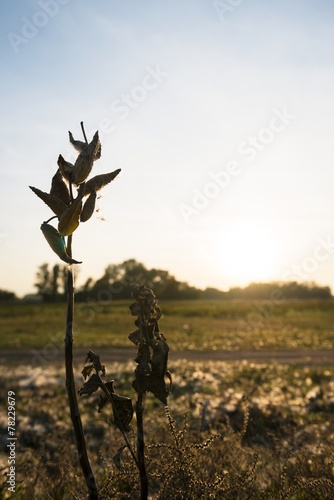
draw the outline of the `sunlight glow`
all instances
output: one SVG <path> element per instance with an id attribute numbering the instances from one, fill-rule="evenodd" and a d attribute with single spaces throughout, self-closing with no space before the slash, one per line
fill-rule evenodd
<path id="1" fill-rule="evenodd" d="M 278 267 L 277 259 L 279 251 L 277 240 L 274 236 L 273 231 L 269 228 L 262 224 L 250 221 L 240 221 L 219 237 L 218 242 L 219 255 L 217 256 L 219 260 L 219 264 L 223 269 L 223 274 L 238 286 L 242 286 L 254 281 L 271 281 L 277 273 Z"/>

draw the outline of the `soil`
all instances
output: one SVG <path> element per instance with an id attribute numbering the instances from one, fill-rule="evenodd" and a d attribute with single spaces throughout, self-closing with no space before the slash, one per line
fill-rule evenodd
<path id="1" fill-rule="evenodd" d="M 297 365 L 334 365 L 334 350 L 290 349 L 292 350 L 250 350 L 228 351 L 170 351 L 169 358 L 171 360 L 203 361 L 208 360 L 231 362 L 241 361 L 245 360 L 254 363 L 268 364 L 272 363 Z M 36 366 L 42 366 L 48 364 L 62 364 L 64 355 L 59 347 L 55 346 L 51 348 L 23 350 L 2 350 L 0 354 L 0 363 L 8 365 L 17 364 L 30 364 Z M 96 353 L 100 355 L 103 364 L 107 364 L 114 361 L 121 362 L 125 362 L 133 360 L 136 356 L 136 349 L 115 347 L 111 348 L 102 347 L 96 349 Z M 74 364 L 83 365 L 87 353 L 87 349 L 79 348 L 74 350 Z"/>

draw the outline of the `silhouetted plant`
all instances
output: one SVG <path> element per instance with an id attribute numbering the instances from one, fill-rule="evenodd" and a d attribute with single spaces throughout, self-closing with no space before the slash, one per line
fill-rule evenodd
<path id="1" fill-rule="evenodd" d="M 153 291 L 143 285 L 131 284 L 132 293 L 136 301 L 130 307 L 131 314 L 138 317 L 135 322 L 137 329 L 129 334 L 129 339 L 139 348 L 135 361 L 137 365 L 135 372 L 135 379 L 131 385 L 138 395 L 135 405 L 137 437 L 136 442 L 136 450 L 134 451 L 126 434 L 131 430 L 130 424 L 133 416 L 133 407 L 131 399 L 114 393 L 114 380 L 106 381 L 102 380 L 106 374 L 105 366 L 101 364 L 100 357 L 91 351 L 88 352 L 82 373 L 85 380 L 90 377 L 79 392 L 80 395 L 90 395 L 99 389 L 103 392 L 99 399 L 98 412 L 102 410 L 107 403 L 111 403 L 114 417 L 114 424 L 122 433 L 126 444 L 120 447 L 113 458 L 114 465 L 121 471 L 121 457 L 123 450 L 127 447 L 130 452 L 139 473 L 141 498 L 143 500 L 148 498 L 148 479 L 146 470 L 145 455 L 144 422 L 143 418 L 144 408 L 143 401 L 146 393 L 150 392 L 167 407 L 167 398 L 171 388 L 171 376 L 167 368 L 169 347 L 165 338 L 159 329 L 158 322 L 161 316 L 161 311 Z M 168 388 L 165 381 L 166 376 L 170 380 L 170 385 Z"/>
<path id="2" fill-rule="evenodd" d="M 74 290 L 72 264 L 82 264 L 72 257 L 72 235 L 81 222 L 89 221 L 95 210 L 95 205 L 98 191 L 113 180 L 119 174 L 120 169 L 104 174 L 97 175 L 87 180 L 95 161 L 101 157 L 101 145 L 97 131 L 89 144 L 81 121 L 81 126 L 85 141 L 75 140 L 69 131 L 69 140 L 79 154 L 74 164 L 65 160 L 61 154 L 58 158 L 58 168 L 52 179 L 50 191 L 46 192 L 30 186 L 33 192 L 48 205 L 55 215 L 42 223 L 41 230 L 52 250 L 57 254 L 60 259 L 68 264 L 67 281 L 66 285 L 67 301 L 66 331 L 65 338 L 65 353 L 66 385 L 72 422 L 75 434 L 80 465 L 85 479 L 90 499 L 98 499 L 97 487 L 88 457 L 82 423 L 77 401 L 73 368 L 73 326 Z M 58 219 L 57 229 L 49 223 L 54 219 Z"/>

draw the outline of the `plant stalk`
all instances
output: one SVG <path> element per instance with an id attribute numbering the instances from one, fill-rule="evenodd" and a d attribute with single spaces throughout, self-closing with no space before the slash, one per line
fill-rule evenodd
<path id="1" fill-rule="evenodd" d="M 146 471 L 145 458 L 144 454 L 145 444 L 144 439 L 143 416 L 143 400 L 144 392 L 143 388 L 141 388 L 138 395 L 138 399 L 136 403 L 136 411 L 137 433 L 137 457 L 141 489 L 141 500 L 147 500 L 148 496 L 148 479 Z"/>
<path id="2" fill-rule="evenodd" d="M 71 418 L 75 435 L 79 460 L 86 483 L 90 500 L 98 500 L 98 493 L 95 480 L 88 457 L 82 423 L 78 405 L 74 379 L 73 362 L 73 323 L 74 301 L 74 284 L 72 267 L 69 265 L 67 277 L 67 310 L 66 323 L 65 346 L 66 389 L 67 389 Z M 67 253 L 71 257 L 72 235 L 69 235 L 67 243 Z"/>

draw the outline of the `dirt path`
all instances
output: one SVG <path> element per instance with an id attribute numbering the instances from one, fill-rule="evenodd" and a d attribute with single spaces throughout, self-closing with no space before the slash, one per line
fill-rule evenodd
<path id="1" fill-rule="evenodd" d="M 230 362 L 246 360 L 255 363 L 269 363 L 290 364 L 309 365 L 334 364 L 334 350 L 266 350 L 220 351 L 184 351 L 180 352 L 174 351 L 170 351 L 170 360 L 178 360 L 183 359 L 191 361 L 201 361 L 210 360 Z M 57 364 L 63 362 L 63 352 L 59 349 L 55 347 L 48 349 L 31 349 L 26 351 L 14 350 L 2 350 L 0 354 L 0 361 L 2 365 L 23 364 L 31 364 L 35 366 L 41 366 L 54 363 Z M 101 356 L 102 362 L 106 364 L 115 361 L 124 362 L 133 360 L 136 356 L 136 350 L 131 348 L 115 348 L 109 349 L 104 347 L 96 350 L 96 353 Z M 79 348 L 74 351 L 74 362 L 82 365 L 86 357 L 87 349 Z"/>

